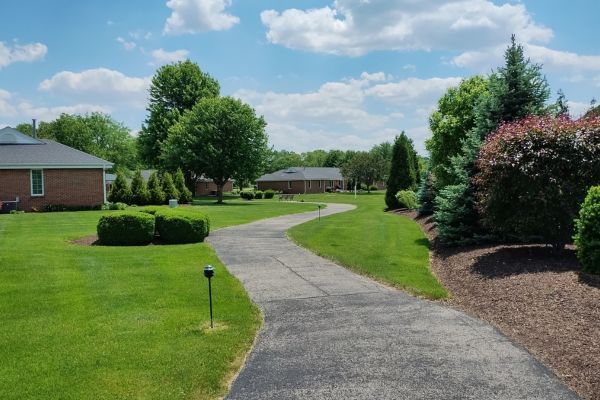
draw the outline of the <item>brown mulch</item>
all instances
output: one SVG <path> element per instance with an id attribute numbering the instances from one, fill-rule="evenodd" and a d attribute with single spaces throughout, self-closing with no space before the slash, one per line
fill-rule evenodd
<path id="1" fill-rule="evenodd" d="M 551 369 L 568 385 L 584 399 L 600 400 L 600 278 L 583 273 L 573 248 L 569 248 L 562 254 L 556 255 L 551 248 L 540 245 L 489 245 L 444 249 L 435 245 L 436 230 L 431 218 L 417 218 L 415 213 L 401 212 L 417 221 L 432 242 L 431 263 L 432 271 L 450 292 L 451 297 L 445 302 L 451 306 L 486 320 L 527 349 Z"/>

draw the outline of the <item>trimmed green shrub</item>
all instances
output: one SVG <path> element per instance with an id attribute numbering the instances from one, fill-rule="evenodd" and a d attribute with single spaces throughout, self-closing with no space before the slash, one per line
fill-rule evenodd
<path id="1" fill-rule="evenodd" d="M 153 240 L 155 231 L 155 218 L 151 215 L 144 213 L 129 211 L 123 211 L 121 212 L 108 214 L 101 217 L 97 226 L 97 230 L 99 241 L 102 245 L 125 246 L 144 245 L 148 244 Z"/>
<path id="2" fill-rule="evenodd" d="M 162 188 L 165 195 L 165 201 L 167 204 L 170 199 L 179 199 L 180 194 L 175 185 L 171 173 L 165 172 L 162 176 Z"/>
<path id="3" fill-rule="evenodd" d="M 174 180 L 175 186 L 179 193 L 179 204 L 188 204 L 192 202 L 192 193 L 187 187 L 185 183 L 185 178 L 182 169 L 178 168 L 175 175 Z"/>
<path id="4" fill-rule="evenodd" d="M 595 274 L 600 274 L 600 186 L 595 186 L 590 189 L 581 207 L 579 214 L 579 218 L 575 221 L 576 227 L 576 233 L 574 237 L 575 243 L 577 247 L 577 256 L 583 266 L 584 271 Z"/>
<path id="5" fill-rule="evenodd" d="M 43 212 L 65 212 L 86 211 L 96 211 L 102 209 L 102 204 L 92 205 L 72 205 L 52 204 L 48 204 L 50 205 L 45 205 L 42 209 Z"/>
<path id="6" fill-rule="evenodd" d="M 264 195 L 264 192 L 259 190 L 256 190 L 254 193 L 255 199 L 262 199 Z"/>
<path id="7" fill-rule="evenodd" d="M 264 198 L 267 199 L 273 199 L 275 195 L 275 191 L 270 189 L 265 191 L 264 192 Z"/>
<path id="8" fill-rule="evenodd" d="M 210 223 L 207 215 L 199 212 L 167 209 L 163 209 L 156 212 L 156 228 L 162 240 L 170 244 L 196 243 L 201 242 L 208 236 L 210 229 Z"/>
<path id="9" fill-rule="evenodd" d="M 378 189 L 378 187 L 374 185 L 370 185 L 368 188 L 369 191 L 377 191 Z"/>
<path id="10" fill-rule="evenodd" d="M 256 197 L 255 196 L 254 192 L 248 191 L 242 191 L 240 193 L 240 197 L 243 199 L 248 200 L 252 200 Z"/>
<path id="11" fill-rule="evenodd" d="M 398 192 L 396 196 L 399 204 L 400 208 L 415 209 L 417 206 L 417 198 L 415 192 L 411 190 L 403 190 Z"/>
<path id="12" fill-rule="evenodd" d="M 108 205 L 108 209 L 111 210 L 124 210 L 127 208 L 127 204 L 118 202 L 119 203 L 109 203 Z"/>
<path id="13" fill-rule="evenodd" d="M 138 212 L 146 213 L 151 215 L 155 215 L 159 210 L 161 210 L 165 209 L 165 207 L 159 206 L 148 206 L 141 208 L 137 209 Z"/>

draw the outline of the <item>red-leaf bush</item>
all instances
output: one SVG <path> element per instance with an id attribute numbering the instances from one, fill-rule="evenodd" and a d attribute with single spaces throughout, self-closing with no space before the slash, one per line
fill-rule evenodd
<path id="1" fill-rule="evenodd" d="M 530 117 L 520 121 L 503 125 L 493 134 L 488 137 L 481 150 L 478 161 L 479 172 L 474 179 L 477 190 L 477 205 L 485 226 L 492 231 L 508 237 L 523 239 L 538 239 L 561 250 L 573 235 L 574 220 L 589 188 L 600 183 L 600 118 L 590 118 L 573 121 L 567 118 Z"/>

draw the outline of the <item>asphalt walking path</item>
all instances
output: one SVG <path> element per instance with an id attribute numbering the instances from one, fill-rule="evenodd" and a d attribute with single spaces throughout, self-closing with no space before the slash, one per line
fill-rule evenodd
<path id="1" fill-rule="evenodd" d="M 296 245 L 287 238 L 286 231 L 291 227 L 318 217 L 316 212 L 278 217 L 219 230 L 211 234 L 210 242 L 229 271 L 241 280 L 251 297 L 263 310 L 265 322 L 254 347 L 228 395 L 227 399 L 412 399 L 578 399 L 555 376 L 528 353 L 487 323 L 433 302 L 416 298 L 397 290 L 388 288 L 326 260 Z M 321 212 L 322 216 L 352 210 L 352 205 L 330 204 Z"/>

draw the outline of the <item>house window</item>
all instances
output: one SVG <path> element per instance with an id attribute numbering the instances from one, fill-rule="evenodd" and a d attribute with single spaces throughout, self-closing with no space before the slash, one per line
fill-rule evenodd
<path id="1" fill-rule="evenodd" d="M 288 189 L 292 189 L 292 182 L 290 181 L 288 181 Z"/>
<path id="2" fill-rule="evenodd" d="M 319 182 L 319 188 L 323 187 L 322 186 L 322 181 L 321 180 L 317 181 Z"/>
<path id="3" fill-rule="evenodd" d="M 308 188 L 311 189 L 312 183 L 312 182 L 310 179 L 308 182 Z"/>
<path id="4" fill-rule="evenodd" d="M 44 194 L 44 183 L 43 170 L 31 170 L 31 195 L 34 196 L 43 196 Z"/>

